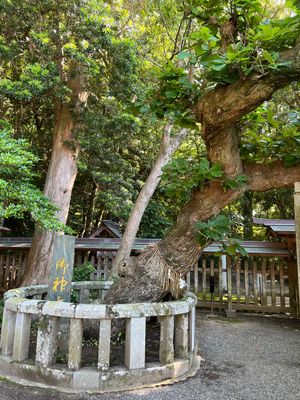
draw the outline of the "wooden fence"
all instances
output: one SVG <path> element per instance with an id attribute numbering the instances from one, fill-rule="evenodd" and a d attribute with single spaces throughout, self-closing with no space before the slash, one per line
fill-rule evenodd
<path id="1" fill-rule="evenodd" d="M 190 290 L 197 294 L 199 301 L 199 305 L 203 307 L 218 309 L 230 309 L 248 311 L 256 311 L 278 313 L 290 313 L 290 307 L 288 269 L 288 263 L 286 257 L 267 257 L 251 256 L 246 258 L 225 256 L 221 257 L 215 257 L 212 255 L 200 258 L 198 264 L 192 268 L 187 277 L 187 284 Z"/>
<path id="2" fill-rule="evenodd" d="M 17 287 L 23 274 L 25 270 L 27 259 L 28 251 L 24 250 L 17 251 L 15 250 L 4 250 L 6 251 L 1 251 L 0 256 L 0 293 L 13 288 Z"/>
<path id="3" fill-rule="evenodd" d="M 24 249 L 22 250 L 1 250 L 0 255 L 0 293 L 14 288 L 18 286 L 26 267 L 27 259 L 29 250 Z M 91 273 L 90 280 L 108 280 L 109 276 L 109 271 L 111 267 L 113 259 L 116 253 L 115 251 L 80 250 L 76 250 L 75 255 L 75 265 L 79 266 L 86 263 L 90 263 L 95 266 L 95 271 Z"/>
<path id="4" fill-rule="evenodd" d="M 213 256 L 217 249 L 212 246 L 205 249 L 197 264 L 191 270 L 186 278 L 188 288 L 198 296 L 200 306 L 209 308 L 212 304 L 215 310 L 227 309 L 279 313 L 287 313 L 291 311 L 289 272 L 291 255 L 280 243 L 252 242 L 245 242 L 248 247 L 248 257 Z M 115 239 L 111 240 L 105 239 L 102 243 L 98 240 L 76 239 L 75 252 L 75 264 L 80 265 L 89 262 L 96 268 L 91 274 L 90 280 L 107 280 L 109 276 L 109 271 L 119 243 Z M 23 243 L 16 241 L 17 244 L 6 244 L 4 248 L 0 248 L 0 288 L 2 292 L 18 286 L 25 269 L 30 242 Z M 146 240 L 141 240 L 141 246 L 147 244 Z M 106 248 L 113 244 L 115 248 Z M 262 250 L 262 254 L 255 254 Z"/>

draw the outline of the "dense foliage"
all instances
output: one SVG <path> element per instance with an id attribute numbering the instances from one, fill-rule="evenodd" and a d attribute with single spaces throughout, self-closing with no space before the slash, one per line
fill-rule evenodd
<path id="1" fill-rule="evenodd" d="M 70 95 L 70 83 L 74 69 L 79 68 L 89 95 L 88 103 L 82 115 L 74 143 L 68 144 L 79 152 L 78 165 L 79 170 L 73 193 L 68 223 L 78 235 L 90 235 L 104 218 L 114 218 L 124 226 L 133 203 L 150 170 L 158 150 L 159 140 L 165 120 L 193 129 L 195 138 L 185 142 L 165 170 L 161 186 L 154 196 L 145 214 L 139 234 L 143 236 L 163 236 L 175 220 L 177 211 L 189 198 L 192 192 L 213 179 L 221 180 L 225 191 L 238 189 L 246 182 L 243 174 L 231 180 L 225 177 L 220 165 L 208 163 L 205 144 L 196 133 L 202 128 L 195 120 L 194 107 L 199 99 L 219 85 L 226 86 L 254 74 L 267 75 L 270 71 L 278 73 L 288 67 L 288 62 L 280 61 L 280 53 L 293 45 L 300 32 L 298 2 L 287 1 L 285 5 L 274 4 L 270 1 L 230 0 L 191 0 L 185 1 L 157 0 L 138 2 L 127 1 L 35 0 L 0 0 L 0 115 L 14 127 L 10 134 L 7 129 L 1 131 L 1 214 L 7 225 L 20 234 L 32 234 L 32 226 L 26 222 L 21 231 L 12 216 L 26 219 L 27 213 L 50 229 L 56 226 L 52 218 L 55 209 L 42 196 L 36 187 L 43 187 L 50 157 L 55 106 L 57 101 L 72 102 Z M 294 84 L 279 92 L 270 100 L 242 119 L 237 128 L 240 132 L 240 148 L 242 159 L 248 162 L 269 162 L 281 159 L 287 166 L 300 162 L 299 101 L 299 86 Z M 276 191 L 265 195 L 254 194 L 250 204 L 246 196 L 224 211 L 236 222 L 232 235 L 243 236 L 242 226 L 252 213 L 260 216 L 291 217 L 291 208 L 282 205 L 285 192 Z M 25 138 L 35 157 L 24 148 Z"/>
<path id="2" fill-rule="evenodd" d="M 13 139 L 10 127 L 0 121 L 0 220 L 12 217 L 21 218 L 25 218 L 29 215 L 41 226 L 47 229 L 63 229 L 62 225 L 57 220 L 55 216 L 56 209 L 42 193 L 32 182 L 37 173 L 35 171 L 35 166 L 38 162 L 38 158 L 34 154 L 29 151 L 28 143 L 23 139 Z"/>

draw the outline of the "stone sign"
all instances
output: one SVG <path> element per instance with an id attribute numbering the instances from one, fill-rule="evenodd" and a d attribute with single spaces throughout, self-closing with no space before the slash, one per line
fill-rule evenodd
<path id="1" fill-rule="evenodd" d="M 57 301 L 61 301 L 70 302 L 70 297 L 71 287 L 73 272 L 74 256 L 75 246 L 75 237 L 58 233 L 60 234 L 56 234 L 54 241 L 54 245 L 53 258 L 50 273 L 48 296 L 48 300 Z"/>

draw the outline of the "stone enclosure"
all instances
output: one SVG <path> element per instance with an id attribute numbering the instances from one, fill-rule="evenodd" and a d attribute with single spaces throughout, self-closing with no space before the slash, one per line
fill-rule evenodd
<path id="1" fill-rule="evenodd" d="M 46 300 L 48 286 L 44 285 L 10 290 L 5 295 L 5 305 L 1 335 L 0 374 L 14 381 L 51 386 L 66 390 L 77 391 L 110 391 L 130 389 L 166 382 L 171 382 L 190 375 L 200 366 L 195 343 L 195 308 L 197 300 L 193 294 L 187 292 L 181 300 L 159 303 L 120 304 L 113 305 L 99 304 L 89 304 L 91 292 L 103 298 L 112 282 L 80 282 L 72 283 L 73 292 L 79 301 L 74 303 L 51 301 Z M 94 350 L 97 354 L 97 362 L 82 366 L 82 352 L 84 324 L 86 320 L 93 320 L 99 327 L 99 340 Z M 124 344 L 124 352 L 118 365 L 111 365 L 111 329 L 113 320 L 124 320 L 126 326 Z M 156 362 L 148 362 L 145 355 L 148 346 L 152 339 L 147 330 L 150 317 L 156 317 L 159 322 L 159 347 Z M 65 346 L 67 356 L 64 363 L 57 363 L 57 349 Z M 33 325 L 36 330 L 35 355 L 30 354 Z"/>

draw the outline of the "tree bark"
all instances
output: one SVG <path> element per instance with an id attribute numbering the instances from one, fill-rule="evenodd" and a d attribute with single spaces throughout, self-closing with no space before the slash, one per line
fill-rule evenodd
<path id="1" fill-rule="evenodd" d="M 127 265 L 130 255 L 140 224 L 142 218 L 146 208 L 161 179 L 163 167 L 168 163 L 174 153 L 188 134 L 188 129 L 181 129 L 175 136 L 171 137 L 171 132 L 173 127 L 171 124 L 167 124 L 164 129 L 162 140 L 158 156 L 146 181 L 139 194 L 129 218 L 122 240 L 121 245 L 117 253 L 112 266 L 111 275 L 114 276 L 118 275 L 120 269 L 121 274 L 121 269 Z"/>
<path id="2" fill-rule="evenodd" d="M 53 133 L 53 144 L 51 157 L 44 188 L 44 194 L 57 206 L 58 210 L 56 215 L 59 221 L 66 225 L 73 187 L 77 173 L 77 167 L 76 163 L 77 155 L 77 149 L 75 145 L 74 134 L 77 127 L 81 104 L 86 102 L 87 98 L 87 93 L 83 90 L 82 81 L 79 70 L 75 66 L 74 71 L 74 77 L 70 81 L 68 86 L 72 91 L 72 101 L 67 104 L 57 100 L 55 106 L 55 123 Z M 37 284 L 43 284 L 48 282 L 50 263 L 52 258 L 54 238 L 55 232 L 43 230 L 37 226 L 33 239 L 24 276 L 21 283 L 21 286 Z"/>
<path id="3" fill-rule="evenodd" d="M 241 200 L 241 205 L 243 221 L 243 236 L 244 240 L 252 240 L 253 238 L 253 219 L 252 221 L 253 215 L 253 193 L 247 190 Z"/>
<path id="4" fill-rule="evenodd" d="M 56 110 L 56 121 L 54 131 L 53 145 L 51 158 L 43 193 L 58 207 L 57 216 L 60 222 L 66 223 L 68 214 L 73 185 L 77 174 L 76 155 L 70 145 L 65 143 L 73 140 L 73 134 L 74 122 L 68 106 L 59 104 Z M 37 226 L 33 239 L 28 259 L 28 267 L 25 273 L 22 285 L 46 283 L 48 279 L 50 262 L 53 252 L 53 246 L 54 232 L 43 230 Z"/>

